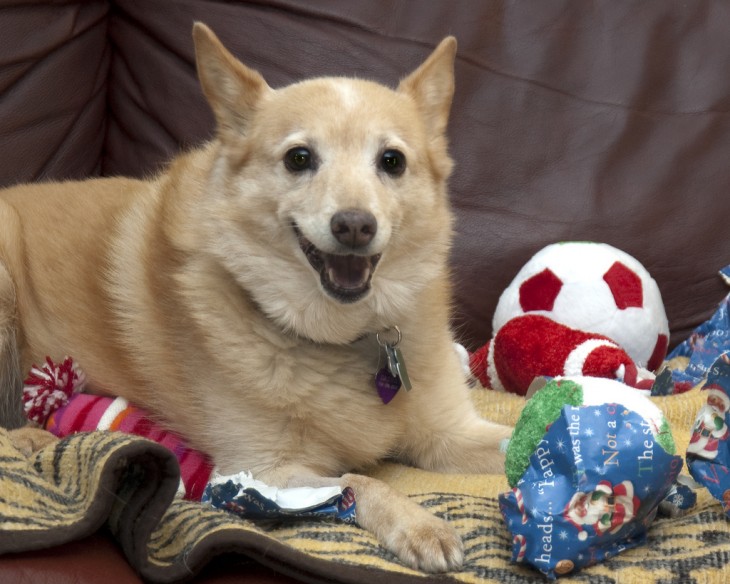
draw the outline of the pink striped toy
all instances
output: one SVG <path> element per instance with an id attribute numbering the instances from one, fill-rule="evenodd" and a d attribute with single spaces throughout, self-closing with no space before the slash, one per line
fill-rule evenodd
<path id="1" fill-rule="evenodd" d="M 85 382 L 84 374 L 73 362 L 68 356 L 58 365 L 47 357 L 44 365 L 40 367 L 34 365 L 25 381 L 23 401 L 27 417 L 60 438 L 79 432 L 101 430 L 118 431 L 147 438 L 167 447 L 178 459 L 186 499 L 199 501 L 213 471 L 213 463 L 206 455 L 187 446 L 183 438 L 166 429 L 146 412 L 129 403 L 126 399 L 99 396 L 81 393 Z"/>

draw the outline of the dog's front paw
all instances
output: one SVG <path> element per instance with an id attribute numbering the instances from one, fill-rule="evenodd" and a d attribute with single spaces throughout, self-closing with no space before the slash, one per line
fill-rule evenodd
<path id="1" fill-rule="evenodd" d="M 459 569 L 463 562 L 463 545 L 461 539 L 452 526 L 445 521 L 435 516 L 412 500 L 396 491 L 381 481 L 360 475 L 349 474 L 342 477 L 340 486 L 353 488 L 355 495 L 357 520 L 361 527 L 372 532 L 383 546 L 398 557 L 401 562 L 410 567 L 421 571 L 435 573 Z"/>
<path id="2" fill-rule="evenodd" d="M 408 522 L 387 536 L 385 544 L 405 564 L 412 568 L 426 572 L 437 573 L 455 570 L 461 567 L 464 557 L 462 540 L 456 532 L 447 522 L 427 513 L 418 513 L 418 518 Z"/>

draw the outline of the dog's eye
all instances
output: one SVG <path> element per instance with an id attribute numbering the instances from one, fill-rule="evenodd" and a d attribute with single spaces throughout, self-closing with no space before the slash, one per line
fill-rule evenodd
<path id="1" fill-rule="evenodd" d="M 381 157 L 380 164 L 381 169 L 392 176 L 400 176 L 405 171 L 406 165 L 406 159 L 404 154 L 398 150 L 391 149 L 384 151 Z"/>
<path id="2" fill-rule="evenodd" d="M 285 166 L 291 171 L 298 172 L 310 169 L 313 165 L 312 156 L 311 152 L 307 148 L 301 147 L 295 147 L 286 152 L 284 159 Z"/>

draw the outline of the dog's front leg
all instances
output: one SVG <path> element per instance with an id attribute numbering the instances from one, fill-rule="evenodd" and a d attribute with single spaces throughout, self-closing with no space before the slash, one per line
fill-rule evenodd
<path id="1" fill-rule="evenodd" d="M 343 489 L 349 487 L 354 491 L 356 506 L 356 517 L 358 525 L 373 534 L 382 546 L 398 557 L 401 562 L 415 569 L 435 573 L 458 569 L 463 563 L 463 545 L 460 537 L 446 521 L 435 516 L 407 497 L 380 480 L 358 474 L 346 474 L 339 478 L 294 477 L 287 482 L 287 486 L 338 486 Z"/>
<path id="2" fill-rule="evenodd" d="M 482 419 L 473 408 L 465 390 L 462 399 L 454 389 L 453 398 L 441 400 L 440 407 L 433 407 L 427 402 L 421 403 L 412 408 L 410 414 L 411 423 L 406 436 L 401 445 L 400 459 L 407 463 L 436 472 L 473 474 L 478 473 L 500 474 L 504 472 L 505 453 L 507 444 L 514 428 Z"/>
<path id="3" fill-rule="evenodd" d="M 412 447 L 409 452 L 404 452 L 403 458 L 408 462 L 422 468 L 438 472 L 473 474 L 479 473 L 500 474 L 504 472 L 505 455 L 507 443 L 512 434 L 513 428 L 476 418 L 462 418 L 449 427 L 438 430 L 434 428 L 427 434 L 416 431 L 411 439 Z"/>
<path id="4" fill-rule="evenodd" d="M 463 561 L 463 544 L 455 530 L 445 521 L 434 516 L 419 505 L 381 481 L 361 475 L 347 474 L 342 477 L 340 484 L 352 488 L 355 494 L 357 520 L 359 525 L 375 535 L 383 546 L 397 556 L 402 562 L 411 567 L 428 572 L 443 572 L 459 568 Z"/>

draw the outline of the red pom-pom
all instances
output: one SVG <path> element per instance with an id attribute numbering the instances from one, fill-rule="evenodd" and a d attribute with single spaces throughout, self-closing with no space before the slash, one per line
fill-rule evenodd
<path id="1" fill-rule="evenodd" d="M 67 404 L 69 399 L 73 394 L 81 391 L 85 382 L 85 375 L 73 362 L 70 357 L 66 357 L 62 363 L 56 364 L 47 356 L 46 363 L 42 366 L 33 365 L 24 383 L 23 395 L 24 409 L 27 417 L 40 425 L 44 426 L 48 418 L 53 412 Z"/>

